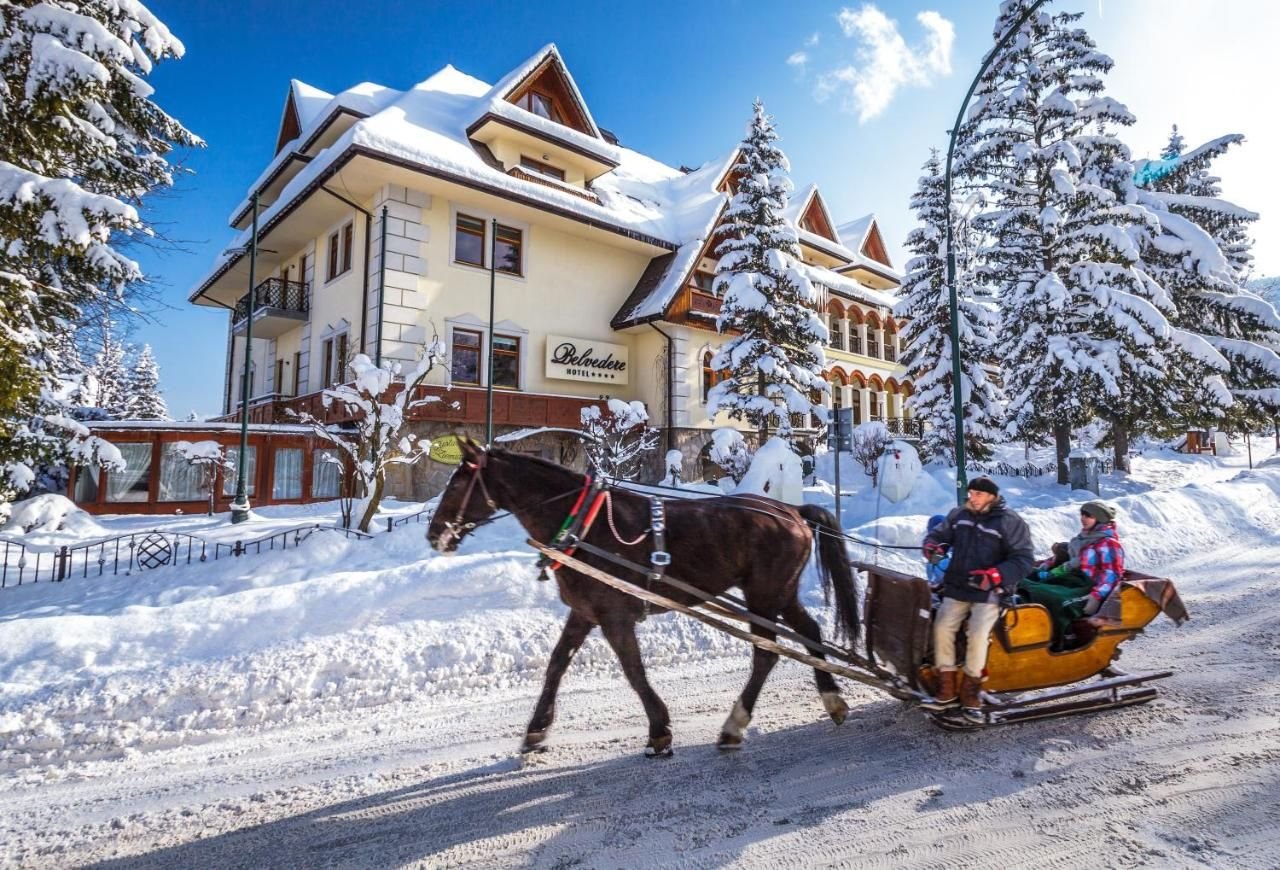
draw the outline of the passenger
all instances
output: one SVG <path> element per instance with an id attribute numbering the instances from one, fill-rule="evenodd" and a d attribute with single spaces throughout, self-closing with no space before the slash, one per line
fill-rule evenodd
<path id="1" fill-rule="evenodd" d="M 939 706 L 954 706 L 958 698 L 966 715 L 980 718 L 980 691 L 985 669 L 990 632 L 999 617 L 1001 595 L 1012 592 L 1016 584 L 1032 567 L 1034 559 L 1031 537 L 1025 522 L 1006 505 L 995 482 L 984 475 L 968 483 L 967 502 L 953 511 L 925 536 L 924 553 L 927 560 L 950 546 L 950 563 L 943 576 L 942 604 L 933 623 L 934 664 L 939 676 L 939 686 L 934 698 Z M 968 639 L 962 679 L 956 663 L 956 638 L 967 617 Z"/>
<path id="2" fill-rule="evenodd" d="M 1042 566 L 1019 584 L 1019 592 L 1023 597 L 1048 609 L 1053 626 L 1055 647 L 1060 648 L 1065 644 L 1069 627 L 1075 620 L 1094 615 L 1124 575 L 1124 550 L 1116 529 L 1114 508 L 1100 501 L 1090 501 L 1081 506 L 1081 530 L 1067 545 L 1069 558 L 1055 567 Z"/>
<path id="3" fill-rule="evenodd" d="M 950 547 L 943 546 L 933 552 L 931 556 L 926 559 L 926 578 L 936 600 L 939 596 L 942 589 L 944 575 L 950 563 Z M 946 519 L 944 515 L 933 515 L 927 522 L 926 534 L 932 531 Z M 935 600 L 935 605 L 940 602 Z"/>

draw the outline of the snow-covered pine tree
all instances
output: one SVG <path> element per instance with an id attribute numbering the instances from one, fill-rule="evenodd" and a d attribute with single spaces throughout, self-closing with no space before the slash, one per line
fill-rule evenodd
<path id="1" fill-rule="evenodd" d="M 170 420 L 165 401 L 161 392 L 158 365 L 155 360 L 149 344 L 145 344 L 135 360 L 129 379 L 129 396 L 127 402 L 127 419 L 144 420 Z"/>
<path id="2" fill-rule="evenodd" d="M 906 263 L 906 274 L 894 316 L 908 319 L 903 331 L 901 364 L 915 374 L 915 392 L 909 400 L 916 420 L 928 423 L 921 445 L 929 455 L 955 462 L 955 438 L 949 297 L 946 281 L 946 210 L 944 204 L 945 183 L 936 149 L 932 150 L 910 204 L 920 224 L 907 237 L 907 249 L 915 256 Z M 957 273 L 959 330 L 962 365 L 961 398 L 964 409 L 966 455 L 978 459 L 990 458 L 992 444 L 1002 440 L 998 417 L 1001 401 L 997 387 L 988 376 L 983 363 L 993 357 L 995 313 L 986 305 L 973 298 L 967 275 Z"/>
<path id="3" fill-rule="evenodd" d="M 986 236 L 976 276 L 999 295 L 1003 317 L 998 344 L 1008 402 L 1006 432 L 1022 439 L 1053 433 L 1060 483 L 1066 483 L 1072 429 L 1099 415 L 1111 422 L 1119 468 L 1126 467 L 1127 438 L 1153 408 L 1173 400 L 1174 386 L 1166 366 L 1172 334 L 1166 315 L 1173 307 L 1158 285 L 1143 272 L 1130 230 L 1154 224 L 1153 216 L 1136 204 L 1128 151 L 1110 132 L 1111 125 L 1130 125 L 1134 119 L 1123 105 L 1103 95 L 1105 74 L 1113 65 L 1077 24 L 1079 13 L 1033 14 L 984 75 L 963 128 L 957 171 L 970 183 L 986 185 L 990 191 L 989 208 L 974 219 Z M 1005 0 L 994 31 L 1002 35 L 1024 11 L 1028 0 Z"/>
<path id="4" fill-rule="evenodd" d="M 67 448 L 67 432 L 82 438 L 77 428 L 64 426 L 68 408 L 57 400 L 55 367 L 48 352 L 50 335 L 62 324 L 76 322 L 82 304 L 102 296 L 117 297 L 141 277 L 137 264 L 119 252 L 120 242 L 148 231 L 136 208 L 149 191 L 172 184 L 172 169 L 165 157 L 173 147 L 198 145 L 200 140 L 155 105 L 145 79 L 157 61 L 182 56 L 183 46 L 140 0 L 62 0 L 58 3 L 6 0 L 0 3 L 0 369 L 7 373 L 0 391 L 0 477 L 15 485 L 31 479 L 30 466 Z M 72 451 L 83 456 L 84 444 L 75 444 Z"/>
<path id="5" fill-rule="evenodd" d="M 1259 215 L 1221 198 L 1219 179 L 1210 172 L 1211 162 L 1244 139 L 1238 133 L 1220 137 L 1185 152 L 1176 128 L 1159 161 L 1138 161 L 1135 177 L 1143 186 L 1139 198 L 1160 220 L 1160 235 L 1144 239 L 1143 253 L 1149 270 L 1170 293 L 1178 310 L 1174 323 L 1184 333 L 1211 346 L 1210 352 L 1189 353 L 1179 368 L 1189 388 L 1178 410 L 1180 424 L 1196 426 L 1219 425 L 1236 431 L 1257 428 L 1280 414 L 1280 317 L 1272 305 L 1244 286 L 1252 260 L 1248 228 Z"/>
<path id="6" fill-rule="evenodd" d="M 759 99 L 753 105 L 753 117 L 732 173 L 739 184 L 714 234 L 722 240 L 714 252 L 719 256 L 714 286 L 724 301 L 716 326 L 722 332 L 731 328 L 739 333 L 720 346 L 711 363 L 716 370 L 727 369 L 730 375 L 710 389 L 707 402 L 708 417 L 725 410 L 732 419 L 746 419 L 759 431 L 762 444 L 771 425 L 786 436 L 791 430 L 791 414 L 811 413 L 825 421 L 826 413 L 820 397 L 830 389 L 823 377 L 826 328 L 814 309 L 818 293 L 797 265 L 800 258 L 796 232 L 783 218 L 791 188 L 788 160 L 776 144 L 777 134 Z"/>
<path id="7" fill-rule="evenodd" d="M 108 419 L 125 419 L 129 418 L 130 374 L 126 361 L 128 346 L 114 334 L 112 322 L 105 322 L 100 331 L 101 343 L 88 370 L 91 383 L 97 386 L 92 397 L 94 406 L 101 410 Z"/>

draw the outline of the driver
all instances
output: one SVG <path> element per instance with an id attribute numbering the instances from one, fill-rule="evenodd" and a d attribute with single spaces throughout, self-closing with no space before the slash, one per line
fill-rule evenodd
<path id="1" fill-rule="evenodd" d="M 999 616 L 1001 594 L 1011 593 L 1035 562 L 1031 535 L 1024 521 L 1006 505 L 994 480 L 982 475 L 968 483 L 966 503 L 952 511 L 943 521 L 927 533 L 923 547 L 926 560 L 949 547 L 950 562 L 943 576 L 942 602 L 934 621 L 933 637 L 934 663 L 940 678 L 935 700 L 940 707 L 954 706 L 958 700 L 967 716 L 980 717 L 980 691 L 986 664 L 989 635 Z M 956 663 L 956 637 L 966 621 L 968 638 L 962 679 Z"/>

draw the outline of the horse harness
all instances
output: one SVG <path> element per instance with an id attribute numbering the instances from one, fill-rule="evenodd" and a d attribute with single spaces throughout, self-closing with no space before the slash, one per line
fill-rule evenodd
<path id="1" fill-rule="evenodd" d="M 612 492 L 601 476 L 586 475 L 583 487 L 569 513 L 549 545 L 570 557 L 580 548 L 616 564 L 645 574 L 646 589 L 651 589 L 653 583 L 661 580 L 672 561 L 665 542 L 666 525 L 665 502 L 660 498 L 650 495 L 650 526 L 632 540 L 623 539 L 613 520 Z M 649 557 L 649 568 L 645 569 L 604 549 L 591 545 L 584 540 L 603 508 L 613 538 L 623 546 L 634 546 L 652 535 L 652 547 Z M 538 579 L 546 580 L 563 564 L 543 556 L 539 561 L 542 570 Z M 649 615 L 649 602 L 645 600 L 642 619 Z"/>

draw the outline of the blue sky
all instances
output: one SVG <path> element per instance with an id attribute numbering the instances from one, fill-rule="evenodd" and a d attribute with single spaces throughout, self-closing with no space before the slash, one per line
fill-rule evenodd
<path id="1" fill-rule="evenodd" d="M 899 266 L 901 242 L 911 227 L 907 203 L 930 145 L 945 146 L 945 136 L 972 74 L 990 45 L 996 2 L 801 3 L 783 11 L 773 2 L 518 3 L 398 2 L 151 0 L 148 5 L 186 45 L 186 58 L 159 65 L 151 79 L 159 104 L 207 141 L 208 148 L 184 156 L 192 174 L 154 204 L 149 216 L 178 249 L 137 255 L 167 304 L 132 337 L 155 349 L 172 415 L 220 411 L 226 314 L 187 305 L 187 294 L 232 236 L 225 219 L 271 158 L 288 81 L 294 77 L 333 93 L 363 80 L 406 89 L 447 63 L 486 81 L 495 80 L 547 42 L 556 42 L 598 120 L 626 145 L 672 165 L 697 165 L 727 152 L 741 137 L 753 97 L 761 97 L 777 123 L 797 187 L 816 181 L 838 222 L 875 211 Z M 1059 3 L 1056 8 L 1086 12 L 1083 24 L 1117 64 L 1109 91 L 1139 115 L 1129 139 L 1135 154 L 1155 156 L 1176 121 L 1191 145 L 1230 131 L 1245 133 L 1248 143 L 1219 164 L 1227 196 L 1264 214 L 1255 234 L 1259 274 L 1280 274 L 1280 215 L 1280 189 L 1264 156 L 1280 152 L 1280 126 L 1268 101 L 1256 102 L 1280 73 L 1269 38 L 1280 26 L 1280 13 L 1264 0 L 1121 0 Z"/>

